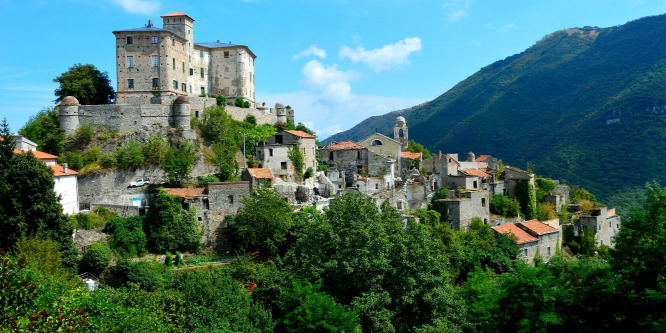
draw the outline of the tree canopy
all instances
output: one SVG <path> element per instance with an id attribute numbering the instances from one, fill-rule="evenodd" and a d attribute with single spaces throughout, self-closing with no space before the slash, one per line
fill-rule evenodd
<path id="1" fill-rule="evenodd" d="M 64 98 L 68 96 L 73 96 L 83 105 L 109 104 L 114 102 L 115 93 L 107 72 L 101 72 L 93 64 L 75 64 L 66 71 L 52 80 L 60 85 L 55 91 L 56 98 L 55 103 L 59 102 Z"/>

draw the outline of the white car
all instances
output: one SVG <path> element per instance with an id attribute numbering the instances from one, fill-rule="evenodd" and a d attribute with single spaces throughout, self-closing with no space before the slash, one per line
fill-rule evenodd
<path id="1" fill-rule="evenodd" d="M 129 188 L 137 187 L 141 187 L 145 185 L 150 184 L 150 182 L 149 178 L 145 177 L 144 177 L 137 179 L 137 180 L 130 183 Z"/>

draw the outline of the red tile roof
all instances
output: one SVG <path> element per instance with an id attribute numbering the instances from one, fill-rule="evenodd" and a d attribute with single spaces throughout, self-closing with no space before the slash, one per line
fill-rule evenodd
<path id="1" fill-rule="evenodd" d="M 353 141 L 349 140 L 350 141 L 346 141 L 338 142 L 332 141 L 330 145 L 326 147 L 323 147 L 323 149 L 336 150 L 367 150 L 367 147 L 361 145 Z"/>
<path id="2" fill-rule="evenodd" d="M 458 171 L 465 173 L 465 174 L 469 175 L 476 176 L 483 178 L 491 178 L 493 177 L 489 174 L 479 169 L 462 169 Z"/>
<path id="3" fill-rule="evenodd" d="M 43 152 L 35 150 L 33 151 L 31 151 L 35 157 L 41 160 L 44 159 L 56 159 L 59 157 L 54 155 L 53 155 Z M 20 150 L 15 148 L 13 152 L 16 154 L 23 154 L 29 152 L 27 151 Z"/>
<path id="4" fill-rule="evenodd" d="M 213 189 L 218 188 L 240 188 L 245 187 L 249 188 L 250 185 L 249 182 L 232 182 L 228 183 L 209 183 L 208 187 Z"/>
<path id="5" fill-rule="evenodd" d="M 482 162 L 491 157 L 493 156 L 490 155 L 481 155 L 474 160 L 477 162 Z"/>
<path id="6" fill-rule="evenodd" d="M 303 131 L 295 130 L 285 130 L 285 132 L 287 132 L 293 135 L 304 138 L 314 138 L 316 137 L 312 135 Z"/>
<path id="7" fill-rule="evenodd" d="M 550 232 L 558 230 L 548 225 L 537 220 L 531 220 L 529 221 L 522 222 L 516 223 L 521 225 L 538 234 L 541 234 L 549 232 Z"/>
<path id="8" fill-rule="evenodd" d="M 418 159 L 422 157 L 422 153 L 402 152 L 401 154 L 401 158 L 405 158 L 414 160 Z"/>
<path id="9" fill-rule="evenodd" d="M 528 242 L 537 241 L 538 239 L 520 228 L 512 223 L 501 225 L 500 226 L 492 227 L 492 229 L 499 233 L 505 234 L 510 233 L 517 237 L 517 243 L 520 244 Z"/>
<path id="10" fill-rule="evenodd" d="M 202 197 L 206 197 L 209 195 L 205 194 L 204 195 L 205 188 L 164 188 L 165 191 L 169 194 L 177 196 L 187 198 Z"/>
<path id="11" fill-rule="evenodd" d="M 616 209 L 614 208 L 610 209 L 608 209 L 607 212 L 607 217 L 608 217 L 616 215 Z"/>
<path id="12" fill-rule="evenodd" d="M 67 173 L 64 173 L 63 170 L 63 166 L 58 164 L 50 166 L 49 166 L 54 172 L 54 176 L 58 177 L 62 176 L 71 175 L 76 175 L 79 173 L 76 171 L 68 168 Z"/>
<path id="13" fill-rule="evenodd" d="M 251 176 L 252 176 L 258 179 L 271 179 L 274 177 L 273 176 L 270 169 L 268 168 L 249 168 L 247 169 Z"/>
<path id="14" fill-rule="evenodd" d="M 188 15 L 181 12 L 174 12 L 172 13 L 171 13 L 160 16 L 161 18 L 168 17 L 172 17 L 185 16 L 189 18 L 193 21 L 195 20 L 193 19 Z"/>

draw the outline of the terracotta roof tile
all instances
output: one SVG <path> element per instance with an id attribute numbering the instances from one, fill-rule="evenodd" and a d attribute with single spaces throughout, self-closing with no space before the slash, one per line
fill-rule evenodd
<path id="1" fill-rule="evenodd" d="M 465 173 L 465 174 L 469 175 L 476 176 L 483 178 L 492 178 L 492 176 L 485 172 L 479 169 L 462 169 L 458 171 Z"/>
<path id="2" fill-rule="evenodd" d="M 31 151 L 35 157 L 41 160 L 42 159 L 56 159 L 59 157 L 54 155 L 53 155 L 43 152 L 35 150 L 33 151 Z M 26 151 L 20 150 L 15 148 L 13 152 L 16 154 L 23 154 L 28 152 Z"/>
<path id="3" fill-rule="evenodd" d="M 325 147 L 322 148 L 324 149 L 335 150 L 367 150 L 367 147 L 361 145 L 353 141 L 349 140 L 350 141 L 346 141 L 338 142 L 332 141 L 330 145 Z"/>
<path id="4" fill-rule="evenodd" d="M 160 16 L 161 18 L 168 17 L 174 17 L 185 16 L 189 18 L 193 21 L 195 20 L 190 17 L 190 16 L 181 12 L 175 12 L 171 13 Z"/>
<path id="5" fill-rule="evenodd" d="M 608 209 L 607 212 L 607 217 L 608 217 L 616 215 L 616 209 L 614 208 L 610 209 Z"/>
<path id="6" fill-rule="evenodd" d="M 528 242 L 537 241 L 538 239 L 520 228 L 512 223 L 501 225 L 500 226 L 492 227 L 492 229 L 499 233 L 505 234 L 510 233 L 517 237 L 517 243 L 520 244 Z"/>
<path id="7" fill-rule="evenodd" d="M 537 234 L 541 234 L 558 230 L 548 225 L 537 220 L 530 220 L 528 221 L 516 223 L 521 225 L 536 233 Z"/>
<path id="8" fill-rule="evenodd" d="M 62 176 L 71 175 L 76 175 L 79 173 L 76 171 L 68 168 L 67 173 L 64 173 L 63 170 L 63 166 L 58 164 L 49 166 L 54 172 L 54 176 L 58 177 Z"/>
<path id="9" fill-rule="evenodd" d="M 418 159 L 422 157 L 422 153 L 403 152 L 402 152 L 401 154 L 401 158 L 405 158 L 414 160 Z"/>
<path id="10" fill-rule="evenodd" d="M 477 162 L 482 162 L 486 160 L 487 159 L 493 157 L 490 155 L 481 155 L 474 160 Z"/>
<path id="11" fill-rule="evenodd" d="M 295 130 L 285 130 L 285 132 L 287 132 L 293 135 L 304 138 L 314 138 L 316 137 L 312 135 L 303 131 Z"/>
<path id="12" fill-rule="evenodd" d="M 272 179 L 273 177 L 272 173 L 270 169 L 271 168 L 249 168 L 247 169 L 251 176 L 252 176 L 258 179 Z"/>
<path id="13" fill-rule="evenodd" d="M 169 194 L 177 196 L 186 198 L 201 197 L 206 197 L 209 195 L 205 194 L 204 195 L 205 188 L 164 188 L 165 191 Z"/>

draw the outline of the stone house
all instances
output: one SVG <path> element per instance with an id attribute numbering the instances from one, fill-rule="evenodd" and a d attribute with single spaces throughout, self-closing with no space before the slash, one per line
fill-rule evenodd
<path id="1" fill-rule="evenodd" d="M 529 264 L 538 251 L 540 256 L 544 262 L 548 262 L 561 245 L 559 241 L 560 239 L 560 230 L 537 220 L 524 221 L 526 222 L 511 223 L 498 226 L 491 228 L 496 232 L 504 234 L 509 233 L 514 235 L 520 247 L 519 257 Z"/>
<path id="2" fill-rule="evenodd" d="M 250 182 L 253 188 L 260 185 L 268 183 L 268 184 L 272 183 L 273 179 L 273 174 L 269 168 L 246 168 L 241 171 L 241 181 L 246 181 Z"/>
<path id="3" fill-rule="evenodd" d="M 226 215 L 235 215 L 239 209 L 243 207 L 241 200 L 245 195 L 249 195 L 252 189 L 250 182 L 241 181 L 239 182 L 209 183 L 206 187 L 196 188 L 165 188 L 164 190 L 168 193 L 182 198 L 184 210 L 193 205 L 196 211 L 196 219 L 199 227 L 202 232 L 202 242 L 209 248 L 219 247 L 222 248 L 228 248 L 229 244 L 223 237 L 223 230 L 227 225 L 225 219 Z"/>
<path id="4" fill-rule="evenodd" d="M 79 212 L 78 191 L 78 172 L 68 168 L 67 164 L 61 165 L 57 163 L 58 156 L 53 155 L 43 152 L 37 150 L 37 144 L 21 135 L 12 135 L 12 139 L 15 143 L 14 154 L 23 154 L 30 152 L 38 159 L 53 170 L 54 188 L 56 194 L 60 196 L 60 203 L 65 214 L 76 214 Z"/>
<path id="5" fill-rule="evenodd" d="M 506 195 L 514 199 L 516 195 L 515 190 L 518 180 L 525 180 L 529 182 L 533 189 L 535 185 L 535 175 L 511 166 L 507 166 L 504 171 L 505 175 L 505 179 Z"/>
<path id="6" fill-rule="evenodd" d="M 485 163 L 485 168 L 487 172 L 498 171 L 499 169 L 500 160 L 490 155 L 480 155 L 474 160 L 478 163 Z"/>
<path id="7" fill-rule="evenodd" d="M 266 143 L 262 144 L 256 146 L 256 154 L 255 158 L 259 161 L 259 168 L 269 168 L 273 175 L 279 176 L 285 180 L 291 181 L 295 181 L 297 177 L 297 173 L 291 161 L 288 156 L 288 151 L 291 146 L 296 146 L 304 156 L 304 173 L 309 167 L 316 171 L 317 169 L 315 136 L 302 131 L 290 130 L 283 130 L 268 138 Z"/>
<path id="8" fill-rule="evenodd" d="M 456 191 L 451 195 L 453 196 L 446 199 L 448 207 L 448 219 L 451 225 L 452 229 L 465 231 L 469 226 L 473 218 L 477 217 L 481 219 L 484 224 L 488 224 L 490 216 L 489 205 L 489 196 L 488 191 L 482 190 L 473 191 L 469 190 L 464 191 Z"/>
<path id="9" fill-rule="evenodd" d="M 413 168 L 409 166 L 412 166 L 417 169 L 420 169 L 422 164 L 422 153 L 414 153 L 405 151 L 401 151 L 400 168 L 403 172 L 403 176 Z"/>
<path id="10" fill-rule="evenodd" d="M 615 209 L 609 209 L 605 207 L 602 207 L 591 210 L 588 212 L 579 212 L 579 216 L 574 221 L 575 232 L 582 235 L 584 228 L 588 228 L 595 233 L 595 239 L 598 246 L 605 245 L 612 247 L 614 247 L 614 238 L 619 233 L 621 225 L 621 217 L 617 215 Z"/>
<path id="11" fill-rule="evenodd" d="M 246 46 L 220 42 L 194 43 L 193 19 L 180 11 L 163 15 L 163 28 L 156 27 L 151 20 L 143 27 L 113 31 L 116 41 L 117 104 L 150 104 L 150 98 L 157 95 L 197 96 L 204 93 L 222 94 L 229 99 L 239 97 L 253 104 L 255 100 L 255 54 Z"/>

